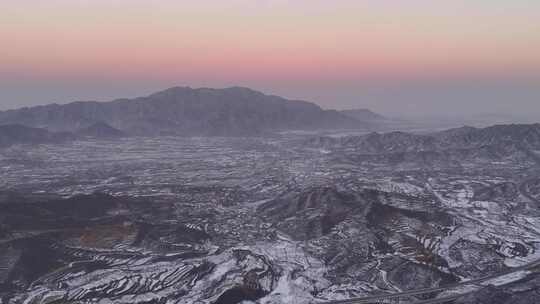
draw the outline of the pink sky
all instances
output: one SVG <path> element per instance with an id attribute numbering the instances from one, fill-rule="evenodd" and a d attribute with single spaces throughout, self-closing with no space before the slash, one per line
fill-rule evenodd
<path id="1" fill-rule="evenodd" d="M 247 85 L 280 90 L 280 83 L 290 86 L 295 83 L 304 88 L 321 83 L 353 83 L 357 81 L 380 81 L 399 79 L 525 77 L 540 75 L 540 1 L 524 0 L 505 1 L 499 0 L 444 0 L 438 1 L 416 0 L 401 1 L 301 0 L 292 1 L 278 0 L 197 0 L 174 1 L 110 0 L 5 0 L 0 3 L 0 80 L 56 83 L 60 91 L 62 82 L 119 82 L 125 87 L 131 83 L 176 84 L 220 86 L 230 84 Z"/>

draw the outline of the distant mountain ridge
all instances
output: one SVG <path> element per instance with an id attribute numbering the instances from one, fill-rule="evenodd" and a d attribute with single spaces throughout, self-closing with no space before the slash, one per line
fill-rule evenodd
<path id="1" fill-rule="evenodd" d="M 340 113 L 361 121 L 371 122 L 376 121 L 382 121 L 387 120 L 387 118 L 383 116 L 368 109 L 349 109 L 347 110 L 341 110 Z"/>
<path id="2" fill-rule="evenodd" d="M 534 124 L 521 124 L 499 125 L 495 125 L 483 128 L 476 128 L 467 126 L 460 128 L 452 129 L 440 132 L 434 134 L 443 145 L 455 145 L 467 147 L 473 146 L 484 146 L 505 143 L 518 143 L 528 148 L 540 150 L 540 123 Z"/>
<path id="3" fill-rule="evenodd" d="M 329 137 L 316 137 L 309 140 L 305 143 L 309 146 L 327 148 L 345 148 L 352 149 L 358 152 L 367 154 L 390 153 L 422 152 L 431 151 L 447 152 L 451 150 L 477 149 L 484 149 L 488 148 L 493 152 L 508 151 L 512 149 L 524 149 L 540 151 L 540 124 L 511 124 L 509 125 L 496 125 L 484 128 L 464 127 L 423 135 L 401 132 L 379 133 L 372 133 L 360 136 L 348 136 L 339 138 Z"/>
<path id="4" fill-rule="evenodd" d="M 122 132 L 104 123 L 97 123 L 87 128 L 79 130 L 75 132 L 52 132 L 42 128 L 35 128 L 17 124 L 0 125 L 0 148 L 7 147 L 18 144 L 49 144 L 62 143 L 80 139 L 116 139 L 127 135 Z"/>
<path id="5" fill-rule="evenodd" d="M 68 131 L 84 129 L 98 123 L 104 123 L 125 133 L 137 135 L 160 135 L 164 134 L 192 136 L 232 136 L 255 135 L 273 131 L 296 129 L 300 130 L 358 128 L 367 127 L 362 122 L 333 110 L 324 110 L 310 102 L 286 99 L 278 96 L 268 95 L 246 88 L 236 87 L 222 89 L 174 87 L 148 96 L 131 99 L 119 99 L 108 102 L 75 102 L 63 105 L 54 104 L 0 112 L 0 124 L 22 124 L 27 126 L 45 128 L 52 131 Z"/>
<path id="6" fill-rule="evenodd" d="M 499 125 L 483 128 L 464 127 L 428 134 L 414 134 L 401 132 L 379 133 L 374 133 L 358 136 L 348 136 L 339 138 L 331 137 L 314 137 L 304 142 L 301 146 L 326 150 L 334 155 L 345 155 L 343 161 L 370 166 L 381 164 L 414 170 L 421 168 L 464 168 L 468 165 L 482 163 L 488 166 L 521 166 L 525 168 L 540 166 L 540 124 L 515 124 L 511 125 Z"/>
<path id="7" fill-rule="evenodd" d="M 123 132 L 114 128 L 107 124 L 102 122 L 98 122 L 88 127 L 78 131 L 77 135 L 85 137 L 100 138 L 119 138 L 127 135 Z"/>
<path id="8" fill-rule="evenodd" d="M 7 147 L 16 144 L 60 143 L 75 139 L 75 135 L 68 132 L 50 132 L 45 129 L 29 127 L 17 124 L 11 124 L 9 125 L 0 125 L 0 147 Z"/>

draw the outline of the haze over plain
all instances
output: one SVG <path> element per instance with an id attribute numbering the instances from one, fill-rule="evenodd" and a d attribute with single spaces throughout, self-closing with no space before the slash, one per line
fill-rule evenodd
<path id="1" fill-rule="evenodd" d="M 58 0 L 48 1 L 8 1 L 0 3 L 0 43 L 5 46 L 0 59 L 0 110 L 55 102 L 62 103 L 78 100 L 107 100 L 122 97 L 142 96 L 171 86 L 214 87 L 244 86 L 291 98 L 313 101 L 325 108 L 369 108 L 387 115 L 428 116 L 498 113 L 539 117 L 540 36 L 539 32 L 540 4 L 534 1 L 434 1 L 416 0 L 397 3 L 393 1 L 270 1 L 233 0 L 229 1 L 154 1 L 151 6 L 144 1 L 76 1 Z"/>

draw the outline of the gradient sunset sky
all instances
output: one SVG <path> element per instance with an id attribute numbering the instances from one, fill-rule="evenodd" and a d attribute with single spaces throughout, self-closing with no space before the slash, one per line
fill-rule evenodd
<path id="1" fill-rule="evenodd" d="M 326 108 L 368 107 L 391 115 L 414 114 L 420 110 L 430 114 L 459 113 L 458 108 L 469 107 L 470 112 L 540 113 L 540 0 L 298 0 L 147 0 L 1 0 L 0 5 L 0 110 L 55 102 L 60 103 L 78 100 L 105 100 L 143 95 L 175 85 L 202 87 L 246 86 L 269 93 L 316 102 Z"/>

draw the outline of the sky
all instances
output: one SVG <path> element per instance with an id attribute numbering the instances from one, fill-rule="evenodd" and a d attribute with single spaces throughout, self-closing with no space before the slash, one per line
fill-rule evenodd
<path id="1" fill-rule="evenodd" d="M 78 100 L 104 100 L 145 95 L 173 86 L 212 87 L 244 86 L 285 97 L 316 102 L 324 108 L 368 108 L 391 115 L 458 115 L 462 113 L 508 113 L 540 116 L 540 1 L 530 0 L 219 0 L 1 0 L 0 5 L 0 110 L 49 103 L 63 103 Z"/>

